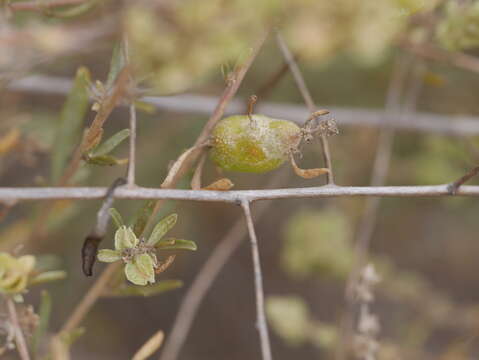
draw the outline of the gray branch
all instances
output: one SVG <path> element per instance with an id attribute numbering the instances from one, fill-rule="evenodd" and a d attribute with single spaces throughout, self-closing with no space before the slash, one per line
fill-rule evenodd
<path id="1" fill-rule="evenodd" d="M 417 113 L 401 115 L 402 114 L 391 114 L 391 120 L 388 125 L 391 129 L 408 130 L 431 133 L 460 134 L 479 135 L 479 117 L 464 115 L 445 115 L 429 113 Z M 193 95 L 177 95 L 175 96 L 153 97 L 145 97 L 141 99 L 159 109 L 175 112 L 210 115 L 217 104 L 217 99 L 211 96 Z M 37 75 L 10 82 L 9 90 L 58 95 L 64 95 L 68 93 L 72 83 L 70 79 Z M 348 108 L 327 107 L 341 126 L 365 126 L 378 127 L 383 126 L 384 110 L 378 109 Z M 311 114 L 306 107 L 301 105 L 262 102 L 256 107 L 256 111 L 276 118 L 288 119 L 302 124 Z M 244 112 L 244 102 L 240 100 L 232 100 L 228 106 L 226 113 L 231 114 Z"/>
<path id="2" fill-rule="evenodd" d="M 441 185 L 417 186 L 366 186 L 362 187 L 352 186 L 335 186 L 328 185 L 317 187 L 293 188 L 257 190 L 219 191 L 197 190 L 183 190 L 137 187 L 133 188 L 123 187 L 117 188 L 114 195 L 118 199 L 162 199 L 213 202 L 236 203 L 247 201 L 299 198 L 334 197 L 347 196 L 351 197 L 362 196 L 397 197 L 429 197 L 452 196 L 450 185 L 445 184 Z M 0 189 L 0 201 L 9 204 L 19 201 L 36 200 L 75 199 L 83 200 L 100 199 L 106 195 L 107 187 L 5 187 Z M 479 186 L 461 186 L 454 195 L 461 196 L 479 196 Z"/>

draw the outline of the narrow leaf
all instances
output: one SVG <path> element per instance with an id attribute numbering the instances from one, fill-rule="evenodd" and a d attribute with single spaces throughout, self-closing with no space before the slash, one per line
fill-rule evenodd
<path id="1" fill-rule="evenodd" d="M 147 242 L 147 245 L 153 246 L 175 225 L 177 221 L 178 215 L 174 213 L 168 216 L 163 219 L 156 225 L 151 234 L 150 237 Z"/>
<path id="2" fill-rule="evenodd" d="M 190 240 L 178 239 L 172 238 L 168 238 L 160 241 L 154 246 L 157 248 L 163 250 L 188 250 L 195 251 L 197 250 L 197 246 L 195 242 Z"/>
<path id="3" fill-rule="evenodd" d="M 78 4 L 67 9 L 49 9 L 47 13 L 50 16 L 58 18 L 62 18 L 66 19 L 76 17 L 82 15 L 86 13 L 94 7 L 98 2 L 93 0 L 88 2 Z"/>
<path id="4" fill-rule="evenodd" d="M 56 281 L 60 280 L 65 279 L 67 275 L 65 271 L 59 270 L 55 270 L 57 271 L 48 271 L 41 273 L 33 278 L 29 281 L 29 285 L 36 285 L 48 282 Z"/>
<path id="5" fill-rule="evenodd" d="M 90 156 L 85 157 L 85 161 L 89 164 L 93 165 L 106 166 L 123 165 L 128 163 L 128 159 L 127 158 L 123 159 L 119 159 L 115 157 L 108 155 L 104 155 L 94 156 L 88 155 Z"/>
<path id="6" fill-rule="evenodd" d="M 148 340 L 134 355 L 132 360 L 145 360 L 155 353 L 160 347 L 163 344 L 164 334 L 161 330 L 157 332 L 151 337 Z"/>
<path id="7" fill-rule="evenodd" d="M 121 254 L 119 251 L 108 249 L 100 249 L 97 255 L 98 259 L 98 260 L 103 262 L 110 263 L 111 263 L 122 259 Z"/>
<path id="8" fill-rule="evenodd" d="M 116 43 L 112 53 L 112 57 L 110 63 L 110 67 L 109 72 L 107 78 L 106 87 L 107 89 L 111 88 L 114 84 L 117 77 L 120 72 L 124 67 L 126 63 L 124 56 L 123 46 L 120 41 Z"/>
<path id="9" fill-rule="evenodd" d="M 183 282 L 179 280 L 163 280 L 150 285 L 140 287 L 131 285 L 123 286 L 117 288 L 106 294 L 106 296 L 118 297 L 139 296 L 145 296 L 143 297 L 153 296 L 169 291 L 176 289 L 182 286 Z"/>
<path id="10" fill-rule="evenodd" d="M 51 164 L 51 177 L 53 182 L 56 182 L 60 177 L 64 169 L 72 151 L 79 142 L 81 137 L 81 129 L 84 117 L 88 109 L 88 102 L 89 100 L 87 87 L 90 81 L 90 76 L 89 72 L 86 68 L 82 67 L 77 70 L 75 81 L 72 88 L 63 107 L 60 115 L 59 126 L 56 136 L 52 153 Z"/>
<path id="11" fill-rule="evenodd" d="M 104 142 L 97 147 L 96 147 L 92 153 L 93 158 L 94 157 L 106 155 L 112 151 L 114 149 L 126 139 L 128 138 L 130 134 L 130 130 L 128 129 L 123 129 L 112 136 Z"/>
<path id="12" fill-rule="evenodd" d="M 153 212 L 156 202 L 155 200 L 148 200 L 138 212 L 136 218 L 136 220 L 134 226 L 134 232 L 137 237 L 141 236 L 148 222 L 148 220 Z"/>
<path id="13" fill-rule="evenodd" d="M 114 208 L 110 208 L 109 211 L 110 215 L 118 228 L 121 228 L 123 225 L 124 227 L 124 222 L 119 212 Z"/>
<path id="14" fill-rule="evenodd" d="M 44 289 L 41 293 L 41 298 L 39 312 L 39 322 L 35 330 L 32 338 L 31 347 L 32 352 L 35 359 L 37 356 L 38 350 L 40 343 L 48 328 L 52 305 L 51 298 L 50 294 Z"/>

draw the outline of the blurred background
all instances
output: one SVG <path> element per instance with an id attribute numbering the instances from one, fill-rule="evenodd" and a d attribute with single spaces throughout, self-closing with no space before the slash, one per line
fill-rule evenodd
<path id="1" fill-rule="evenodd" d="M 0 186 L 57 186 L 83 133 L 96 115 L 89 103 L 78 100 L 78 89 L 70 92 L 70 106 L 57 80 L 73 80 L 81 66 L 89 70 L 88 93 L 101 107 L 114 86 L 107 79 L 114 49 L 124 35 L 128 38 L 132 71 L 141 95 L 159 97 L 195 94 L 218 99 L 235 68 L 245 60 L 265 29 L 278 28 L 295 56 L 318 108 L 331 108 L 341 134 L 329 138 L 336 184 L 366 186 L 371 182 L 376 153 L 383 150 L 390 159 L 384 179 L 386 185 L 416 185 L 441 184 L 454 181 L 476 165 L 479 157 L 477 94 L 478 90 L 479 1 L 370 0 L 222 1 L 122 1 L 90 0 L 66 2 L 14 0 L 0 2 Z M 389 198 L 380 201 L 370 236 L 370 253 L 367 259 L 381 280 L 372 288 L 374 299 L 368 306 L 379 327 L 366 332 L 367 350 L 353 346 L 349 356 L 337 352 L 344 347 L 341 322 L 351 307 L 345 299 L 346 285 L 358 254 L 354 247 L 365 221 L 375 215 L 367 212 L 366 198 L 338 198 L 274 200 L 259 217 L 259 203 L 252 206 L 262 263 L 268 319 L 274 358 L 335 359 L 479 359 L 479 288 L 477 284 L 477 202 L 473 197 Z M 84 331 L 69 349 L 71 359 L 129 359 L 154 332 L 162 329 L 168 339 L 183 297 L 212 252 L 243 214 L 240 208 L 228 204 L 166 201 L 157 218 L 176 211 L 180 219 L 170 235 L 196 241 L 197 252 L 178 252 L 175 261 L 157 280 L 180 280 L 184 286 L 149 296 L 106 296 L 99 299 L 81 325 Z M 33 254 L 39 267 L 66 271 L 66 279 L 26 289 L 23 302 L 38 313 L 43 290 L 51 295 L 52 307 L 48 329 L 41 338 L 36 358 L 48 356 L 50 336 L 57 332 L 106 265 L 98 262 L 91 279 L 81 272 L 81 246 L 93 227 L 101 201 L 72 201 L 3 203 L 0 214 L 0 250 L 16 256 Z M 204 300 L 178 358 L 200 360 L 261 358 L 256 323 L 253 270 L 247 237 L 227 261 Z M 209 115 L 204 111 L 170 110 L 138 102 L 137 185 L 159 188 L 172 161 L 194 143 Z M 271 32 L 247 74 L 235 99 L 245 103 L 251 94 L 258 94 L 258 107 L 265 103 L 300 106 L 304 103 Z M 127 171 L 128 144 L 126 140 L 112 151 L 114 166 L 84 162 L 67 184 L 78 186 L 108 186 Z M 316 186 L 325 182 L 322 178 L 307 180 L 296 177 L 288 164 L 267 174 L 224 173 L 240 189 Z M 123 103 L 116 107 L 104 124 L 104 139 L 128 127 L 129 111 Z M 323 159 L 317 139 L 302 149 L 301 167 L 314 167 Z M 120 200 L 113 206 L 130 222 L 145 201 Z M 2 359 L 18 359 L 15 349 L 6 349 L 8 330 L 4 324 L 1 331 Z M 207 185 L 219 177 L 211 160 L 206 162 L 202 180 Z M 359 303 L 352 302 L 353 333 L 361 338 Z M 114 230 L 112 225 L 99 248 L 112 248 Z M 192 170 L 180 181 L 179 188 L 189 188 Z M 390 139 L 378 150 L 385 131 Z"/>

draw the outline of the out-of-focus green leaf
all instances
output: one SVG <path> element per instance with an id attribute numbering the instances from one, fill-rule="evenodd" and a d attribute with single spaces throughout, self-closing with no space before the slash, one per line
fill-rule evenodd
<path id="1" fill-rule="evenodd" d="M 130 134 L 130 130 L 128 129 L 123 129 L 112 136 L 93 150 L 91 154 L 91 157 L 95 157 L 107 155 L 108 154 L 119 145 L 127 138 L 128 138 Z"/>
<path id="2" fill-rule="evenodd" d="M 147 245 L 154 246 L 176 223 L 178 217 L 175 213 L 168 216 L 163 219 L 156 225 L 151 234 L 150 237 L 147 242 Z"/>
<path id="3" fill-rule="evenodd" d="M 123 47 L 122 42 L 118 41 L 113 50 L 112 57 L 110 63 L 110 69 L 107 77 L 106 88 L 108 89 L 112 87 L 118 75 L 125 65 L 126 63 L 124 55 Z"/>
<path id="4" fill-rule="evenodd" d="M 108 155 L 101 155 L 99 156 L 94 156 L 90 157 L 90 156 L 86 157 L 85 159 L 88 164 L 103 166 L 123 165 L 127 163 L 128 163 L 128 159 L 119 159 L 115 157 Z"/>
<path id="5" fill-rule="evenodd" d="M 281 338 L 291 345 L 299 345 L 305 342 L 308 338 L 310 315 L 306 303 L 300 297 L 294 296 L 272 296 L 267 298 L 266 305 L 266 310 L 267 316 L 273 330 L 280 335 Z"/>
<path id="6" fill-rule="evenodd" d="M 343 279 L 348 275 L 351 268 L 354 254 L 351 243 L 351 226 L 348 222 L 346 216 L 334 209 L 326 209 L 321 211 L 302 211 L 295 214 L 288 222 L 285 229 L 285 238 L 281 256 L 283 265 L 290 275 L 297 277 L 305 277 L 309 275 L 316 274 L 335 277 Z"/>
<path id="7" fill-rule="evenodd" d="M 179 239 L 173 238 L 167 238 L 162 240 L 161 240 L 154 246 L 157 248 L 163 250 L 188 250 L 195 251 L 197 250 L 197 246 L 195 242 L 190 240 Z"/>
<path id="8" fill-rule="evenodd" d="M 36 285 L 48 282 L 56 281 L 60 280 L 65 279 L 67 275 L 65 271 L 59 270 L 55 270 L 57 271 L 47 271 L 39 274 L 31 279 L 30 278 L 29 284 L 32 285 Z"/>
<path id="9" fill-rule="evenodd" d="M 80 67 L 77 71 L 73 87 L 69 94 L 61 112 L 58 130 L 55 139 L 51 162 L 51 178 L 54 183 L 59 179 L 65 167 L 67 161 L 72 151 L 79 142 L 81 135 L 81 131 L 83 120 L 88 109 L 88 103 L 89 99 L 87 87 L 90 81 L 90 73 L 86 68 Z"/>
<path id="10" fill-rule="evenodd" d="M 51 297 L 49 293 L 44 289 L 41 293 L 41 299 L 39 311 L 39 321 L 38 325 L 35 330 L 32 338 L 31 347 L 31 351 L 36 359 L 39 346 L 42 339 L 48 328 L 52 305 Z"/>
<path id="11" fill-rule="evenodd" d="M 137 100 L 135 101 L 134 102 L 134 106 L 135 105 L 137 109 L 151 115 L 152 114 L 156 113 L 156 107 L 152 104 L 143 101 Z"/>
<path id="12" fill-rule="evenodd" d="M 98 260 L 103 262 L 110 263 L 120 260 L 122 259 L 121 254 L 120 252 L 116 250 L 106 249 L 100 249 L 97 255 Z"/>
<path id="13" fill-rule="evenodd" d="M 121 297 L 132 296 L 143 296 L 145 297 L 157 295 L 162 293 L 176 289 L 182 286 L 183 282 L 179 280 L 164 280 L 156 282 L 158 283 L 145 286 L 136 286 L 130 285 L 118 287 L 117 289 L 113 290 L 105 296 Z"/>
<path id="14" fill-rule="evenodd" d="M 109 213 L 117 227 L 118 228 L 122 228 L 120 227 L 124 226 L 124 222 L 121 215 L 120 214 L 115 208 L 110 208 L 109 211 Z"/>
<path id="15" fill-rule="evenodd" d="M 155 200 L 147 200 L 143 206 L 140 209 L 137 214 L 133 229 L 136 236 L 139 237 L 141 236 L 152 213 L 154 209 L 156 202 Z"/>

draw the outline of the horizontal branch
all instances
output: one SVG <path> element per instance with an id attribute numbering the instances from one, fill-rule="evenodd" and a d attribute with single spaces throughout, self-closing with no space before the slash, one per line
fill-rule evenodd
<path id="1" fill-rule="evenodd" d="M 384 186 L 372 187 L 338 186 L 330 185 L 315 187 L 255 190 L 221 191 L 163 189 L 139 187 L 132 188 L 124 187 L 117 188 L 115 192 L 115 199 L 161 199 L 214 202 L 237 203 L 244 201 L 266 200 L 296 198 L 339 197 L 375 196 L 384 197 L 436 197 L 452 195 L 449 184 L 442 185 L 418 186 Z M 7 203 L 30 200 L 74 199 L 83 200 L 100 199 L 105 196 L 107 188 L 101 187 L 17 187 L 15 188 L 0 188 L 0 201 Z M 479 186 L 461 186 L 454 195 L 460 196 L 479 196 Z"/>
<path id="2" fill-rule="evenodd" d="M 479 134 L 479 117 L 464 115 L 447 115 L 428 113 L 421 113 L 417 113 L 403 115 L 397 114 L 392 114 L 388 126 L 395 129 L 450 134 Z M 153 97 L 144 97 L 142 100 L 153 105 L 159 109 L 176 112 L 210 115 L 213 111 L 217 103 L 217 98 L 211 96 L 193 95 L 177 95 L 175 96 Z M 72 84 L 70 80 L 65 78 L 44 76 L 38 76 L 28 77 L 11 82 L 8 89 L 16 91 L 24 91 L 44 94 L 61 95 L 67 94 Z M 384 125 L 384 110 L 378 109 L 348 108 L 337 107 L 328 107 L 340 126 L 366 126 L 379 127 Z M 288 119 L 302 124 L 310 115 L 308 110 L 305 106 L 290 104 L 283 104 L 267 102 L 261 102 L 255 107 L 256 111 L 277 118 Z M 240 100 L 232 100 L 225 113 L 231 114 L 244 112 L 244 102 Z"/>

